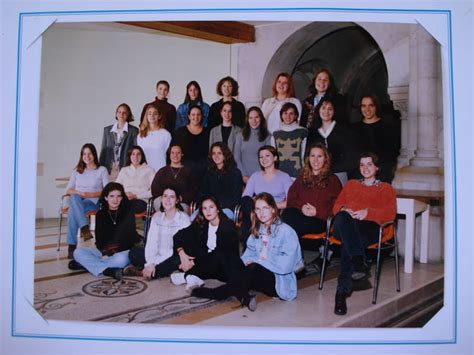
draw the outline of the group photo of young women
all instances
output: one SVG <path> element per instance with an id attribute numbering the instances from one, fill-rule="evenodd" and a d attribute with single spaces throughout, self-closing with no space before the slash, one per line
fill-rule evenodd
<path id="1" fill-rule="evenodd" d="M 171 85 L 163 79 L 157 82 L 155 100 L 144 105 L 138 125 L 128 104 L 120 103 L 115 109 L 115 120 L 104 128 L 99 154 L 92 143 L 84 143 L 66 189 L 69 198 L 67 238 L 70 270 L 85 269 L 95 276 L 106 276 L 121 281 L 124 276 L 148 279 L 169 278 L 175 286 L 183 285 L 188 293 L 194 297 L 221 300 L 234 297 L 252 312 L 256 310 L 258 293 L 288 301 L 295 300 L 298 290 L 297 279 L 305 274 L 305 264 L 320 273 L 324 253 L 322 243 L 316 260 L 304 260 L 303 235 L 325 233 L 329 217 L 333 219 L 332 235 L 340 241 L 340 246 L 330 246 L 326 257 L 329 264 L 332 255 L 340 255 L 341 261 L 334 312 L 339 315 L 347 314 L 347 299 L 353 290 L 352 281 L 369 277 L 365 248 L 377 237 L 378 225 L 395 218 L 396 194 L 391 186 L 398 154 L 397 136 L 383 120 L 379 99 L 373 94 L 361 95 L 360 102 L 361 121 L 350 125 L 343 96 L 336 91 L 330 71 L 323 68 L 316 72 L 303 102 L 296 98 L 292 75 L 282 72 L 275 77 L 272 87 L 272 96 L 264 100 L 261 106 L 246 107 L 237 98 L 239 91 L 238 81 L 228 75 L 216 84 L 216 94 L 221 98 L 213 103 L 206 103 L 199 83 L 193 79 L 186 85 L 183 103 L 177 108 L 166 100 Z M 142 234 L 137 232 L 136 217 L 148 217 Z M 86 241 L 94 238 L 95 247 L 77 246 L 80 240 Z M 208 279 L 220 280 L 221 285 L 214 288 L 205 286 Z M 95 231 L 89 224 L 89 213 L 96 213 Z"/>

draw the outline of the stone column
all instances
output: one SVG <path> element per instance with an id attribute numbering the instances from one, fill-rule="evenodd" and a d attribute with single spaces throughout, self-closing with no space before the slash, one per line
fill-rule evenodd
<path id="1" fill-rule="evenodd" d="M 409 159 L 409 165 L 397 170 L 393 184 L 396 189 L 443 191 L 444 187 L 443 171 L 442 170 L 443 162 L 439 157 L 440 153 L 438 147 L 438 124 L 437 111 L 439 106 L 437 100 L 442 100 L 442 95 L 439 95 L 438 87 L 440 78 L 438 72 L 439 68 L 437 64 L 440 57 L 440 48 L 434 38 L 420 26 L 410 37 L 410 81 L 408 115 L 408 146 L 407 155 L 413 152 L 410 145 L 416 142 L 413 158 Z"/>
<path id="2" fill-rule="evenodd" d="M 439 159 L 438 140 L 437 99 L 443 99 L 438 94 L 438 89 L 437 61 L 439 57 L 439 47 L 433 37 L 425 30 L 420 26 L 417 32 L 418 51 L 417 60 L 418 83 L 417 88 L 417 114 L 418 118 L 417 141 L 417 148 L 415 152 L 415 157 L 410 161 L 411 165 L 421 167 L 441 167 L 443 162 Z"/>
<path id="3" fill-rule="evenodd" d="M 395 110 L 397 110 L 400 112 L 401 130 L 401 141 L 400 154 L 398 158 L 398 162 L 397 166 L 402 167 L 408 165 L 410 156 L 408 154 L 408 138 L 409 130 L 408 123 L 409 125 L 408 116 L 408 104 L 409 86 L 404 86 L 402 87 L 389 87 L 387 91 L 393 104 Z"/>

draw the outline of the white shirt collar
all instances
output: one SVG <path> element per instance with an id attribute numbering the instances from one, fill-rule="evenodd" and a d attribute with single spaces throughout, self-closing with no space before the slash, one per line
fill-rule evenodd
<path id="1" fill-rule="evenodd" d="M 111 132 L 118 133 L 118 122 L 115 122 L 110 131 Z M 124 126 L 123 127 L 123 132 L 128 132 L 128 122 L 125 122 Z"/>

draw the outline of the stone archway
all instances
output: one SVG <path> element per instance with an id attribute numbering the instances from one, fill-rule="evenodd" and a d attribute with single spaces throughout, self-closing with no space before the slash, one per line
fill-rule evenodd
<path id="1" fill-rule="evenodd" d="M 382 110 L 384 118 L 398 122 L 399 114 L 393 110 L 393 106 L 387 93 L 388 83 L 388 71 L 382 51 L 371 35 L 363 28 L 353 22 L 313 22 L 303 27 L 295 32 L 285 40 L 272 57 L 267 67 L 262 84 L 262 98 L 271 96 L 269 89 L 275 76 L 282 71 L 286 71 L 292 74 L 295 84 L 297 97 L 302 100 L 306 97 L 313 74 L 316 70 L 323 67 L 327 68 L 332 72 L 337 90 L 346 97 L 348 121 L 354 122 L 360 119 L 358 104 L 362 93 L 376 93 L 382 101 Z"/>

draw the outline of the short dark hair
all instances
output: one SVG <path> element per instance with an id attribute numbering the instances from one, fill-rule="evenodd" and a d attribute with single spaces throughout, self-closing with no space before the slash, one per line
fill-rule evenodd
<path id="1" fill-rule="evenodd" d="M 158 88 L 158 86 L 162 84 L 166 86 L 167 86 L 168 90 L 170 89 L 170 85 L 168 81 L 164 80 L 159 80 L 156 85 L 156 88 Z"/>
<path id="2" fill-rule="evenodd" d="M 260 147 L 258 151 L 258 157 L 259 163 L 261 170 L 264 170 L 260 163 L 259 156 L 260 152 L 264 150 L 266 150 L 270 151 L 272 155 L 277 157 L 277 159 L 275 162 L 275 168 L 278 168 L 279 164 L 279 156 L 278 152 L 276 148 L 270 145 L 267 145 Z"/>
<path id="3" fill-rule="evenodd" d="M 379 159 L 378 155 L 373 152 L 367 151 L 368 152 L 364 152 L 359 155 L 359 163 L 362 158 L 371 158 L 375 166 L 379 168 Z"/>
<path id="4" fill-rule="evenodd" d="M 196 108 L 200 110 L 201 115 L 203 115 L 203 111 L 201 106 L 196 104 L 195 104 L 188 106 L 187 116 L 189 116 L 192 110 L 192 109 Z M 201 123 L 202 125 L 202 122 Z"/>
<path id="5" fill-rule="evenodd" d="M 118 105 L 115 112 L 117 115 L 117 112 L 120 107 L 124 107 L 127 111 L 127 122 L 129 122 L 134 121 L 134 117 L 132 113 L 131 109 L 129 105 L 125 103 L 122 103 Z M 114 118 L 117 119 L 117 117 Z"/>
<path id="6" fill-rule="evenodd" d="M 289 110 L 289 109 L 293 109 L 296 115 L 296 120 L 297 120 L 299 116 L 299 112 L 297 106 L 291 102 L 285 102 L 287 103 L 283 104 L 280 110 L 280 118 L 282 121 L 283 113 L 285 112 Z"/>
<path id="7" fill-rule="evenodd" d="M 375 113 L 377 117 L 380 117 L 381 113 L 381 102 L 378 96 L 374 94 L 363 94 L 360 99 L 359 104 L 359 110 L 362 103 L 362 100 L 365 98 L 369 98 L 371 99 L 375 106 L 376 111 Z"/>

